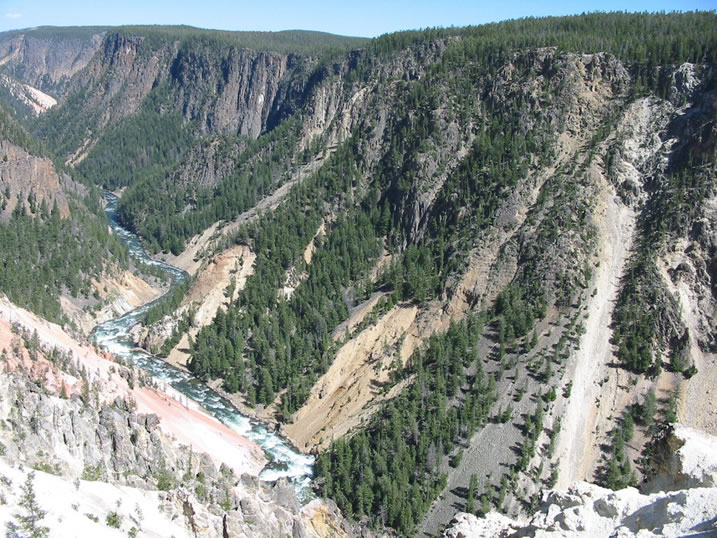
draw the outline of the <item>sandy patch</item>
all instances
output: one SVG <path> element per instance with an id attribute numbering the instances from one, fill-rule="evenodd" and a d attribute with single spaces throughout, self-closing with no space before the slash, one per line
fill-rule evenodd
<path id="1" fill-rule="evenodd" d="M 500 289 L 496 284 L 486 293 L 490 280 L 491 269 L 500 274 L 498 256 L 501 246 L 513 236 L 525 220 L 530 206 L 534 205 L 543 183 L 553 173 L 552 169 L 543 171 L 533 182 L 525 181 L 523 190 L 516 193 L 515 198 L 520 202 L 504 208 L 509 224 L 494 234 L 482 247 L 471 253 L 470 264 L 447 308 L 438 301 L 432 301 L 419 312 L 418 308 L 399 305 L 383 316 L 373 326 L 363 330 L 340 349 L 331 367 L 316 383 L 307 402 L 294 416 L 294 423 L 286 426 L 285 431 L 301 450 L 326 447 L 332 438 L 338 438 L 368 418 L 377 409 L 377 402 L 393 397 L 401 388 L 395 386 L 390 393 L 379 396 L 379 387 L 389 379 L 389 369 L 396 347 L 400 364 L 404 366 L 412 354 L 433 334 L 447 330 L 451 322 L 463 319 L 474 305 L 476 296 L 482 296 L 484 301 L 494 299 Z M 362 321 L 380 298 L 381 294 L 376 294 L 352 312 L 350 318 L 335 329 L 334 338 L 338 340 Z M 390 261 L 390 256 L 384 256 L 377 263 L 377 267 L 385 267 Z M 512 279 L 512 275 L 503 275 L 504 285 Z"/>
<path id="2" fill-rule="evenodd" d="M 317 237 L 324 237 L 326 234 L 326 223 L 322 222 L 317 231 L 306 248 L 303 254 L 304 261 L 308 266 L 312 260 L 313 254 L 316 248 L 316 241 Z"/>
<path id="3" fill-rule="evenodd" d="M 57 100 L 51 96 L 29 85 L 24 85 L 25 90 L 29 95 L 34 104 L 34 107 L 37 113 L 45 112 L 57 104 Z"/>
<path id="4" fill-rule="evenodd" d="M 325 157 L 313 161 L 300 168 L 292 178 L 279 187 L 270 195 L 262 199 L 253 207 L 241 214 L 232 221 L 227 223 L 214 223 L 202 233 L 195 236 L 187 242 L 185 250 L 177 256 L 164 253 L 157 256 L 157 258 L 169 264 L 184 270 L 191 275 L 196 275 L 202 265 L 203 258 L 218 244 L 219 240 L 235 232 L 240 226 L 257 218 L 263 214 L 275 210 L 287 196 L 293 186 L 307 177 L 319 168 L 332 152 L 328 152 Z"/>
<path id="5" fill-rule="evenodd" d="M 226 304 L 237 297 L 238 293 L 244 286 L 247 279 L 253 272 L 253 265 L 257 255 L 246 246 L 237 246 L 223 252 L 211 259 L 209 263 L 203 268 L 196 281 L 183 301 L 182 305 L 199 304 L 194 320 L 196 325 L 203 326 L 211 322 L 219 306 Z M 225 293 L 231 281 L 234 277 L 236 285 L 232 297 L 227 297 Z"/>
<path id="6" fill-rule="evenodd" d="M 663 280 L 672 294 L 679 301 L 681 316 L 689 332 L 689 354 L 698 371 L 691 379 L 685 379 L 680 376 L 679 391 L 681 396 L 678 403 L 678 416 L 681 423 L 714 435 L 717 434 L 717 371 L 715 354 L 702 351 L 696 337 L 703 334 L 709 329 L 709 319 L 706 311 L 700 311 L 700 307 L 707 307 L 709 303 L 709 290 L 705 290 L 705 297 L 700 297 L 700 293 L 684 279 L 679 279 L 676 284 L 668 272 L 668 268 L 673 268 L 682 263 L 692 267 L 691 259 L 684 254 L 693 246 L 686 240 L 682 240 L 675 245 L 674 251 L 659 259 L 657 265 Z"/>
<path id="7" fill-rule="evenodd" d="M 337 326 L 333 334 L 333 339 L 337 341 L 352 332 L 356 326 L 360 324 L 373 309 L 382 297 L 384 297 L 386 294 L 382 292 L 375 292 L 370 298 L 353 309 L 350 314 L 348 319 Z"/>
<path id="8" fill-rule="evenodd" d="M 54 98 L 31 86 L 22 83 L 6 75 L 0 74 L 0 85 L 4 86 L 16 98 L 30 107 L 36 116 L 45 112 L 58 103 Z M 3 63 L 0 59 L 0 66 Z"/>
<path id="9" fill-rule="evenodd" d="M 302 516 L 304 520 L 308 522 L 310 528 L 316 536 L 323 538 L 325 537 L 340 538 L 348 538 L 350 535 L 344 531 L 329 511 L 326 505 L 320 503 L 322 501 L 315 500 L 302 509 Z"/>
<path id="10" fill-rule="evenodd" d="M 299 285 L 308 278 L 309 274 L 307 270 L 299 271 L 297 264 L 293 264 L 286 272 L 284 280 L 285 284 L 280 291 L 284 298 L 288 301 L 291 297 Z M 304 250 L 302 257 L 306 266 L 310 265 L 316 248 L 316 241 L 318 237 L 324 237 L 326 234 L 326 220 L 322 222 Z"/>

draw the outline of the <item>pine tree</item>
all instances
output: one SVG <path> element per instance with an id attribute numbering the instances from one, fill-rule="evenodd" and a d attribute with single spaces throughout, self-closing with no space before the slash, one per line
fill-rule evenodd
<path id="1" fill-rule="evenodd" d="M 30 472 L 27 476 L 25 483 L 21 488 L 22 494 L 19 504 L 26 511 L 25 515 L 18 514 L 15 516 L 19 524 L 19 528 L 31 538 L 43 538 L 49 536 L 49 528 L 41 526 L 39 523 L 46 515 L 46 511 L 42 510 L 37 501 L 34 489 L 34 482 L 35 472 Z M 10 529 L 8 526 L 8 535 L 10 535 Z"/>
<path id="2" fill-rule="evenodd" d="M 470 481 L 468 491 L 467 502 L 465 511 L 469 513 L 475 513 L 475 494 L 477 489 L 478 483 L 477 477 L 475 474 L 471 474 Z"/>
<path id="3" fill-rule="evenodd" d="M 645 397 L 645 401 L 643 405 L 643 419 L 645 424 L 649 426 L 653 424 L 655 415 L 657 410 L 657 404 L 655 391 L 654 389 L 650 389 Z"/>

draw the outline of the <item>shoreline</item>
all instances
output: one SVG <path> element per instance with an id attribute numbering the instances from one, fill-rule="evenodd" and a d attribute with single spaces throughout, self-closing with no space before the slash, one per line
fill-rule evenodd
<path id="1" fill-rule="evenodd" d="M 285 431 L 285 424 L 272 417 L 265 415 L 262 416 L 256 409 L 250 407 L 245 403 L 245 399 L 238 393 L 229 393 L 221 388 L 221 381 L 219 378 L 205 381 L 195 375 L 183 364 L 176 361 L 170 361 L 165 357 L 158 356 L 145 348 L 135 343 L 134 349 L 139 350 L 167 364 L 192 376 L 192 378 L 201 382 L 222 398 L 226 400 L 241 414 L 252 420 L 261 424 L 267 428 L 267 430 L 279 436 L 300 454 L 315 456 L 316 452 L 303 450 Z M 129 330 L 131 331 L 138 327 L 146 327 L 142 324 L 138 323 Z M 195 402 L 195 403 L 201 407 L 200 402 Z"/>
<path id="2" fill-rule="evenodd" d="M 169 367 L 175 368 L 190 378 L 199 382 L 214 394 L 224 400 L 224 405 L 231 406 L 231 412 L 249 421 L 250 431 L 256 428 L 263 428 L 271 436 L 275 436 L 277 441 L 299 457 L 308 457 L 314 455 L 301 450 L 294 441 L 286 435 L 280 423 L 268 417 L 263 417 L 253 409 L 249 408 L 239 396 L 229 394 L 221 389 L 221 380 L 206 382 L 197 377 L 183 364 L 168 360 L 148 351 L 135 341 L 136 327 L 144 327 L 138 316 L 133 319 L 134 323 L 131 327 L 127 327 L 124 332 L 130 339 L 130 346 L 128 350 L 141 353 Z M 292 465 L 294 457 L 287 454 L 287 459 L 275 456 L 270 448 L 265 448 L 259 440 L 255 441 L 251 439 L 252 435 L 235 430 L 207 407 L 200 400 L 181 391 L 183 397 L 193 402 L 202 412 L 234 431 L 248 442 L 259 447 L 262 454 L 269 463 L 262 468 L 262 472 L 273 463 Z M 164 262 L 156 256 L 152 256 L 145 250 L 140 238 L 131 233 L 126 241 L 136 241 L 142 250 L 131 257 L 141 263 L 147 263 L 144 258 L 163 266 L 171 278 L 176 273 L 187 276 L 187 272 Z M 117 233 L 124 236 L 127 231 L 116 222 L 111 213 L 107 212 L 108 224 L 114 229 L 118 227 Z M 164 294 L 152 300 L 147 304 L 161 301 L 183 279 L 172 278 L 172 283 Z M 302 477 L 313 477 L 313 463 L 306 462 L 308 474 L 295 476 L 298 484 Z M 135 361 L 135 366 L 147 372 L 155 379 L 160 380 L 152 373 L 151 368 L 142 368 Z M 100 325 L 93 327 L 93 334 Z M 163 390 L 162 392 L 171 398 L 172 396 Z M 146 308 L 146 304 L 136 309 Z M 117 197 L 113 192 L 109 195 Z"/>

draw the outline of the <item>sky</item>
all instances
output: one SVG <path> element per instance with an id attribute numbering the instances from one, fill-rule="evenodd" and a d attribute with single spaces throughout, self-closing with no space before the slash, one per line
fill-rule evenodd
<path id="1" fill-rule="evenodd" d="M 445 0 L 441 1 L 415 0 L 368 0 L 348 2 L 343 0 L 288 1 L 284 0 L 173 0 L 0 0 L 0 31 L 46 25 L 67 26 L 142 24 L 183 24 L 212 29 L 273 31 L 295 29 L 324 31 L 336 34 L 370 37 L 393 31 L 431 27 L 465 26 L 528 16 L 564 15 L 595 11 L 666 11 L 717 10 L 717 0 L 614 0 L 602 1 L 584 0 L 578 3 L 566 0 L 549 0 L 528 2 L 513 0 Z"/>

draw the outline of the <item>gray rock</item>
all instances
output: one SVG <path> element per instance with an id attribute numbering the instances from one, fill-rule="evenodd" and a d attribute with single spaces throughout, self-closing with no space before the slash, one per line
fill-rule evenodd
<path id="1" fill-rule="evenodd" d="M 273 492 L 273 498 L 276 503 L 293 514 L 298 514 L 300 509 L 294 488 L 290 485 L 285 478 L 282 478 L 277 481 L 272 490 Z"/>

